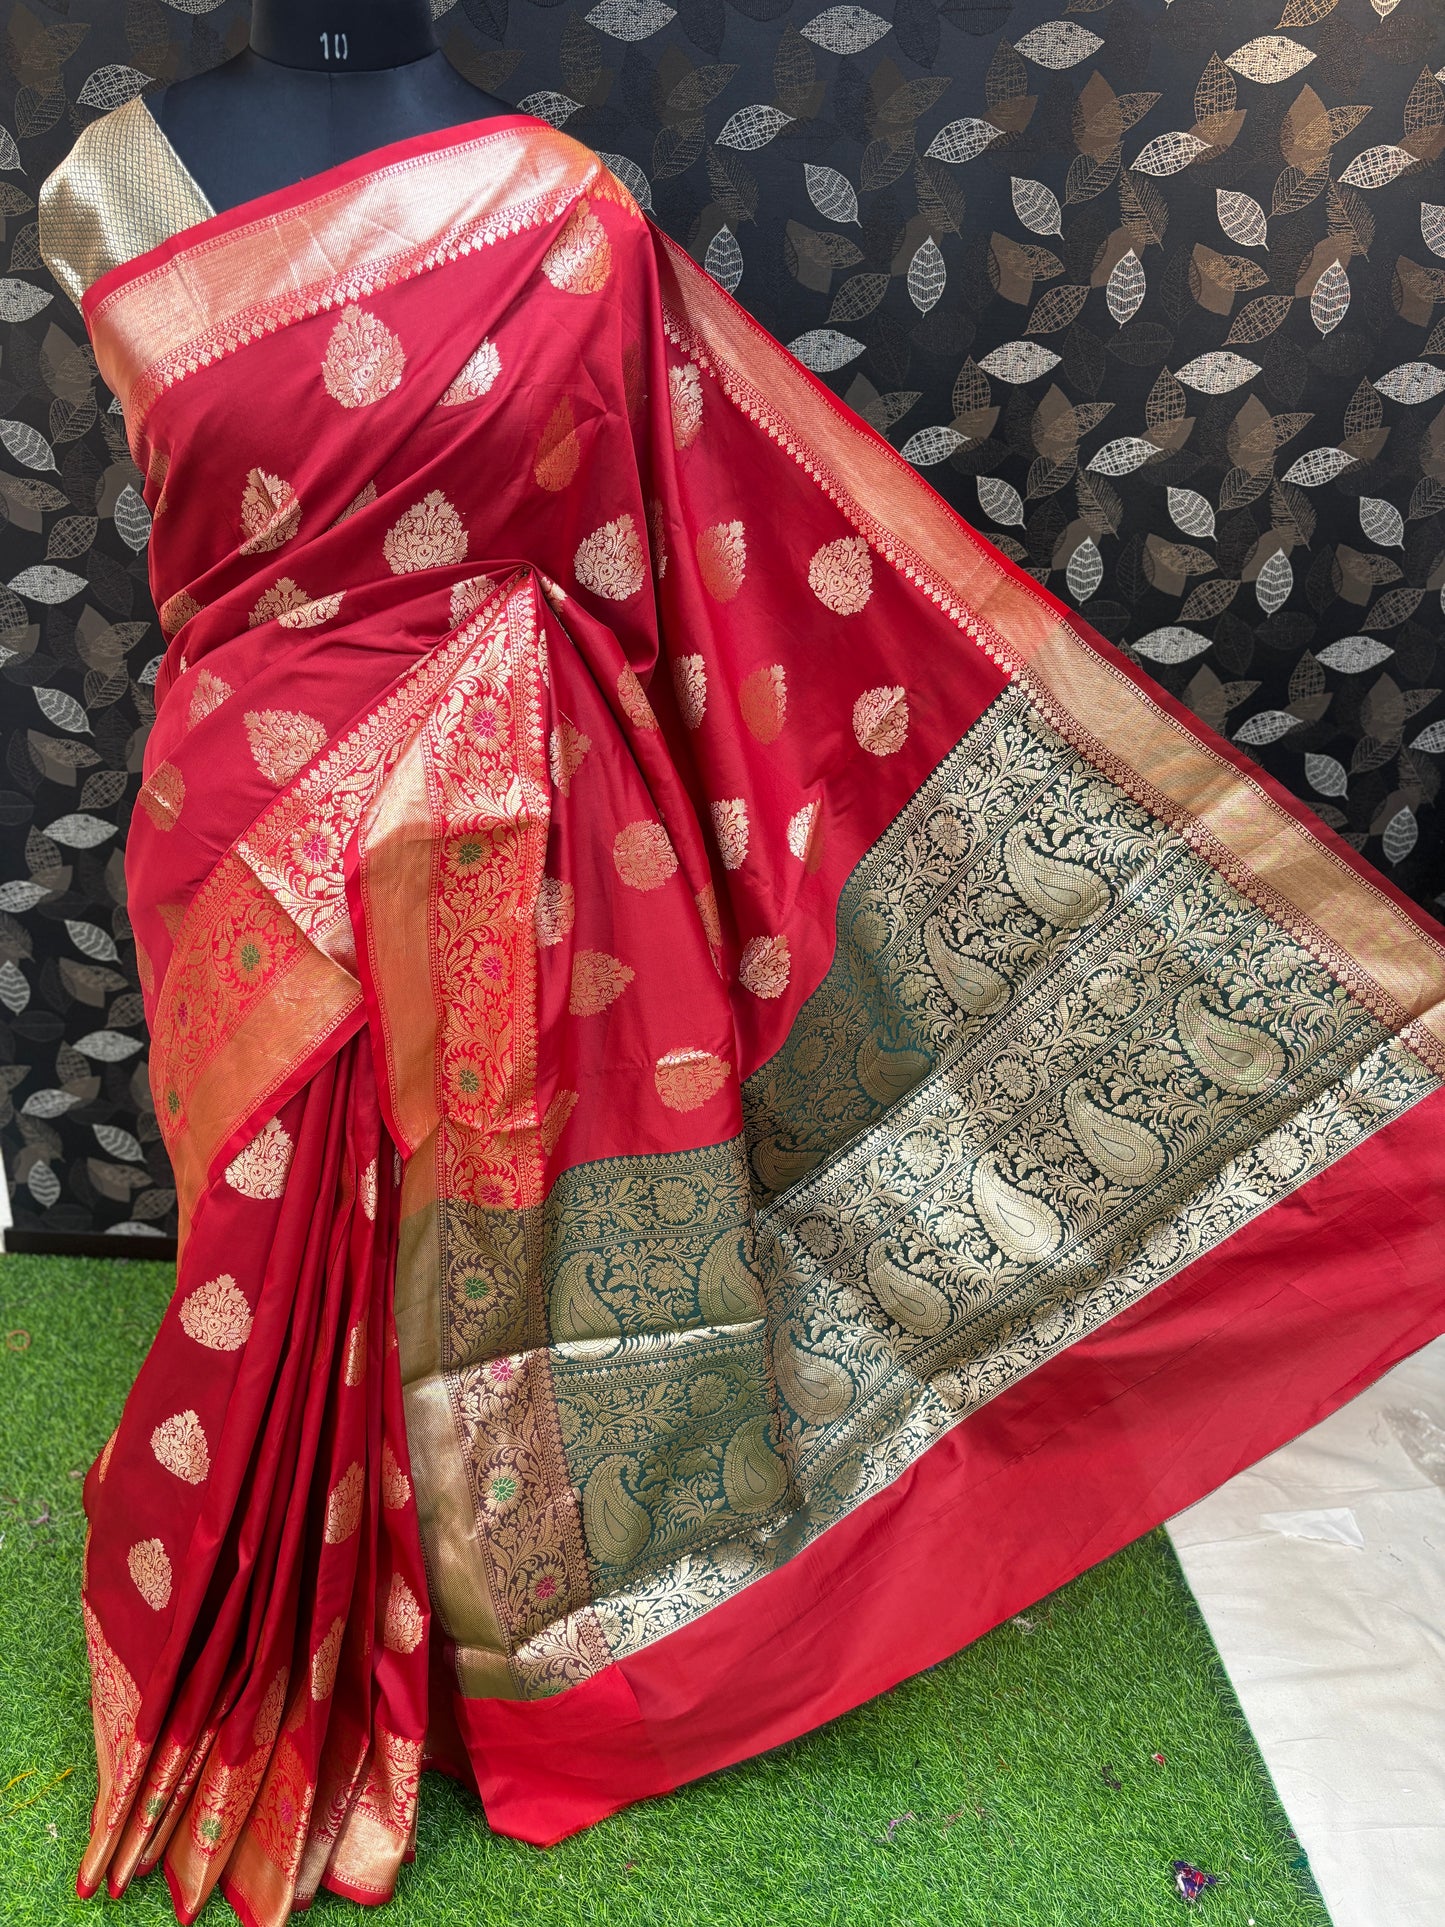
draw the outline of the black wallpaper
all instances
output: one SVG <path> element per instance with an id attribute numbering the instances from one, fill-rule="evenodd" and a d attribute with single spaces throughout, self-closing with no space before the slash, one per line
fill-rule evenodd
<path id="1" fill-rule="evenodd" d="M 1410 893 L 1439 911 L 1445 886 L 1438 791 L 1445 750 L 1445 86 L 1445 10 L 1431 0 L 911 0 L 821 7 L 803 0 L 600 0 L 588 10 L 541 0 L 461 0 L 437 8 L 448 57 L 479 85 L 560 125 L 606 155 L 645 207 L 778 337 L 898 446 L 955 507 L 1319 812 Z M 112 397 L 100 386 L 78 317 L 36 252 L 35 191 L 86 121 L 135 92 L 213 65 L 245 43 L 246 8 L 232 0 L 123 0 L 90 4 L 0 4 L 0 736 L 0 1133 L 18 1228 L 49 1233 L 171 1233 L 175 1200 L 151 1109 L 121 861 L 161 642 L 146 583 L 147 518 Z"/>

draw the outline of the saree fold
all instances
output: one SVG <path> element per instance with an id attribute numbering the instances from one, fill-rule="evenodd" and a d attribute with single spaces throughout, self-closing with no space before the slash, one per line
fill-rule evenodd
<path id="1" fill-rule="evenodd" d="M 279 1922 L 319 1888 L 383 1899 L 413 1843 L 419 1768 L 436 1764 L 478 1787 L 494 1828 L 540 1844 L 805 1730 L 947 1654 L 1292 1435 L 1445 1325 L 1435 1241 L 1445 1172 L 1445 955 L 1440 930 L 1305 811 L 980 538 L 651 224 L 595 154 L 523 115 L 403 142 L 182 230 L 87 286 L 82 312 L 147 485 L 153 586 L 168 642 L 127 864 L 159 1119 L 176 1170 L 183 1229 L 176 1300 L 87 1488 L 85 1591 L 101 1784 L 82 1892 L 163 1862 L 183 1921 L 217 1884 L 252 1927 Z"/>

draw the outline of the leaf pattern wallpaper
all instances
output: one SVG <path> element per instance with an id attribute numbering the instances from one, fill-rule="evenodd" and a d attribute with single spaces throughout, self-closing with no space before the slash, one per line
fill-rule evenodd
<path id="1" fill-rule="evenodd" d="M 1300 797 L 1416 899 L 1441 911 L 1445 733 L 1445 15 L 1437 0 L 770 0 L 433 0 L 447 57 L 479 86 L 552 121 L 602 153 L 658 222 L 981 530 Z M 123 854 L 162 641 L 146 584 L 147 516 L 114 403 L 99 383 L 78 315 L 49 279 L 36 248 L 35 191 L 85 122 L 132 95 L 219 62 L 246 42 L 246 8 L 232 0 L 13 0 L 0 6 L 0 672 L 6 681 L 0 806 L 0 1131 L 17 1229 L 44 1234 L 172 1235 L 175 1201 L 147 1090 L 145 1039 L 124 898 Z"/>

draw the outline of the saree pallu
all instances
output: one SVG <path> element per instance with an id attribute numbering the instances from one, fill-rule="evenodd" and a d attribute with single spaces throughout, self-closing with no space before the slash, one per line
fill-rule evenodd
<path id="1" fill-rule="evenodd" d="M 520 115 L 399 143 L 181 231 L 97 278 L 82 308 L 152 507 L 151 578 L 168 642 L 126 870 L 153 1047 L 152 1085 L 182 1204 L 178 1291 L 112 1440 L 88 1476 L 85 1593 L 101 1786 L 81 1891 L 163 1862 L 183 1920 L 215 1886 L 257 1927 L 328 1888 L 381 1899 L 413 1845 L 419 1770 L 435 1764 L 478 1788 L 493 1828 L 541 1844 L 803 1731 L 946 1655 L 1293 1435 L 1445 1325 L 1437 1242 L 1445 1152 L 1445 957 L 1440 930 L 1302 808 L 999 554 L 651 224 L 595 154 Z"/>

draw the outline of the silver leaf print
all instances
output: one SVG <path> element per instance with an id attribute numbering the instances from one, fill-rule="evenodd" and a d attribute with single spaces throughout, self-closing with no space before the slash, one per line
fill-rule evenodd
<path id="1" fill-rule="evenodd" d="M 584 16 L 591 26 L 615 39 L 626 42 L 642 41 L 654 34 L 676 17 L 676 10 L 656 0 L 599 0 Z"/>
<path id="2" fill-rule="evenodd" d="M 86 589 L 88 585 L 86 579 L 69 570 L 50 564 L 37 564 L 23 570 L 9 581 L 8 587 L 17 594 L 45 604 L 58 604 Z"/>
<path id="3" fill-rule="evenodd" d="M 1014 43 L 1016 51 L 1035 64 L 1057 71 L 1073 67 L 1096 52 L 1104 43 L 1100 36 L 1070 20 L 1054 20 L 1042 24 Z"/>
<path id="4" fill-rule="evenodd" d="M 1280 35 L 1264 35 L 1245 43 L 1224 59 L 1224 64 L 1242 77 L 1263 85 L 1278 84 L 1290 78 L 1312 62 L 1316 57 L 1313 51 L 1301 43 Z"/>
<path id="5" fill-rule="evenodd" d="M 1362 530 L 1368 539 L 1384 547 L 1403 546 L 1405 528 L 1403 515 L 1394 505 L 1381 498 L 1365 496 L 1359 500 L 1359 518 Z"/>
<path id="6" fill-rule="evenodd" d="M 128 546 L 137 553 L 147 545 L 150 536 L 152 517 L 141 495 L 128 483 L 117 496 L 113 512 L 116 529 Z"/>
<path id="7" fill-rule="evenodd" d="M 1445 373 L 1432 364 L 1422 361 L 1413 361 L 1398 366 L 1374 382 L 1377 391 L 1389 399 L 1408 405 L 1415 405 L 1433 398 L 1445 390 Z"/>
<path id="8" fill-rule="evenodd" d="M 599 151 L 599 157 L 632 195 L 638 206 L 648 212 L 654 210 L 650 183 L 641 166 L 627 156 Z"/>
<path id="9" fill-rule="evenodd" d="M 1095 593 L 1103 579 L 1104 568 L 1101 555 L 1094 539 L 1086 537 L 1073 552 L 1066 569 L 1066 582 L 1071 596 L 1078 602 L 1085 602 Z"/>
<path id="10" fill-rule="evenodd" d="M 1429 725 L 1415 736 L 1409 745 L 1411 749 L 1424 751 L 1433 754 L 1445 752 L 1445 721 L 1438 721 Z"/>
<path id="11" fill-rule="evenodd" d="M 1330 798 L 1347 796 L 1348 788 L 1348 774 L 1343 765 L 1334 757 L 1322 754 L 1305 754 L 1304 763 L 1307 780 L 1316 793 Z"/>
<path id="12" fill-rule="evenodd" d="M 1011 192 L 1013 206 L 1020 222 L 1031 231 L 1038 234 L 1062 235 L 1061 208 L 1056 196 L 1044 183 L 1029 178 L 1011 177 Z"/>
<path id="13" fill-rule="evenodd" d="M 50 293 L 18 278 L 2 278 L 0 282 L 0 320 L 7 322 L 23 322 L 30 319 L 50 303 L 53 297 Z"/>
<path id="14" fill-rule="evenodd" d="M 0 420 L 0 443 L 21 465 L 38 470 L 54 470 L 56 465 L 50 442 L 38 431 L 29 424 L 16 420 Z"/>
<path id="15" fill-rule="evenodd" d="M 560 129 L 571 115 L 578 111 L 582 104 L 567 95 L 554 90 L 540 90 L 527 96 L 518 102 L 518 112 L 531 114 L 546 121 L 554 127 Z"/>
<path id="16" fill-rule="evenodd" d="M 843 224 L 859 224 L 859 205 L 856 191 L 844 175 L 834 168 L 806 162 L 804 167 L 807 190 L 812 205 L 824 218 Z"/>
<path id="17" fill-rule="evenodd" d="M 28 1006 L 30 999 L 30 986 L 23 973 L 13 960 L 7 959 L 0 965 L 0 1002 L 16 1016 Z"/>
<path id="18" fill-rule="evenodd" d="M 955 164 L 965 163 L 975 158 L 999 137 L 1000 129 L 988 122 L 974 117 L 964 117 L 950 122 L 937 132 L 925 151 L 927 157 Z"/>
<path id="19" fill-rule="evenodd" d="M 1023 501 L 1017 489 L 1004 478 L 981 475 L 976 478 L 978 498 L 983 511 L 996 523 L 1002 526 L 1025 526 L 1025 519 Z"/>
<path id="20" fill-rule="evenodd" d="M 1119 260 L 1111 271 L 1106 284 L 1106 303 L 1111 317 L 1121 326 L 1132 318 L 1143 301 L 1147 286 L 1144 268 L 1135 250 L 1131 247 Z"/>
<path id="21" fill-rule="evenodd" d="M 1319 486 L 1331 480 L 1355 464 L 1356 458 L 1338 447 L 1320 447 L 1298 457 L 1284 473 L 1283 480 L 1296 486 L 1308 488 Z"/>
<path id="22" fill-rule="evenodd" d="M 118 954 L 114 939 L 97 925 L 79 920 L 66 920 L 65 927 L 73 943 L 83 954 L 98 962 L 116 961 Z"/>
<path id="23" fill-rule="evenodd" d="M 979 368 L 998 379 L 1017 385 L 1033 381 L 1059 365 L 1061 357 L 1035 341 L 1017 340 L 1005 344 L 982 358 L 978 363 Z"/>
<path id="24" fill-rule="evenodd" d="M 1350 305 L 1351 291 L 1347 273 L 1341 262 L 1337 258 L 1323 272 L 1316 283 L 1310 299 L 1310 314 L 1314 325 L 1322 336 L 1331 332 L 1343 319 Z"/>
<path id="25" fill-rule="evenodd" d="M 703 264 L 706 270 L 726 292 L 732 294 L 741 281 L 744 264 L 740 245 L 728 226 L 724 225 L 713 236 L 705 253 Z"/>
<path id="26" fill-rule="evenodd" d="M 793 116 L 771 105 L 756 103 L 738 109 L 732 114 L 716 137 L 716 145 L 740 151 L 753 151 L 767 145 L 782 129 L 793 121 Z"/>
<path id="27" fill-rule="evenodd" d="M 1111 441 L 1099 449 L 1087 464 L 1089 470 L 1110 477 L 1119 477 L 1129 474 L 1161 453 L 1157 445 L 1140 437 L 1126 436 Z"/>
<path id="28" fill-rule="evenodd" d="M 140 93 L 153 77 L 131 66 L 120 64 L 112 64 L 96 68 L 81 86 L 76 99 L 79 104 L 105 111 L 115 108 Z"/>
<path id="29" fill-rule="evenodd" d="M 1167 490 L 1167 499 L 1171 519 L 1182 532 L 1196 536 L 1212 537 L 1215 532 L 1215 512 L 1208 500 L 1198 491 L 1170 486 Z"/>
<path id="30" fill-rule="evenodd" d="M 92 1128 L 94 1135 L 107 1155 L 134 1163 L 143 1163 L 144 1157 L 141 1145 L 131 1133 L 119 1127 L 106 1124 L 94 1124 Z"/>
<path id="31" fill-rule="evenodd" d="M 944 258 L 933 237 L 929 236 L 918 248 L 912 258 L 907 273 L 906 282 L 909 295 L 915 307 L 926 314 L 934 307 L 944 291 L 947 275 Z"/>
<path id="32" fill-rule="evenodd" d="M 864 343 L 832 329 L 816 329 L 805 332 L 787 344 L 789 351 L 805 366 L 815 373 L 832 372 L 845 366 L 864 352 Z"/>
<path id="33" fill-rule="evenodd" d="M 1259 202 L 1247 193 L 1236 190 L 1216 189 L 1217 218 L 1225 234 L 1238 245 L 1267 247 L 1267 218 Z"/>
<path id="34" fill-rule="evenodd" d="M 1262 746 L 1275 741 L 1300 725 L 1300 719 L 1285 711 L 1276 709 L 1258 712 L 1244 722 L 1234 734 L 1234 742 L 1248 746 Z"/>
<path id="35" fill-rule="evenodd" d="M 1339 176 L 1341 182 L 1361 189 L 1372 190 L 1390 184 L 1404 172 L 1418 163 L 1418 157 L 1402 147 L 1391 144 L 1381 144 L 1364 150 L 1352 160 Z"/>
<path id="36" fill-rule="evenodd" d="M 802 36 L 828 52 L 844 55 L 865 51 L 890 31 L 890 22 L 857 5 L 838 5 L 825 10 L 799 29 Z"/>
<path id="37" fill-rule="evenodd" d="M 1212 645 L 1210 638 L 1184 626 L 1168 625 L 1151 631 L 1132 645 L 1134 652 L 1150 660 L 1169 665 L 1186 661 L 1202 653 Z"/>
<path id="38" fill-rule="evenodd" d="M 1445 206 L 1422 201 L 1420 209 L 1420 225 L 1422 237 L 1427 247 L 1439 257 L 1445 258 Z"/>
<path id="39" fill-rule="evenodd" d="M 1394 649 L 1373 637 L 1356 635 L 1340 639 L 1317 652 L 1317 660 L 1329 668 L 1342 673 L 1359 673 L 1374 667 L 1394 655 Z"/>
<path id="40" fill-rule="evenodd" d="M 1293 569 L 1287 553 L 1282 549 L 1276 549 L 1261 566 L 1254 585 L 1258 604 L 1266 617 L 1275 614 L 1288 600 L 1293 588 L 1294 580 Z"/>
<path id="41" fill-rule="evenodd" d="M 73 1048 L 83 1055 L 98 1061 L 114 1063 L 123 1061 L 142 1048 L 142 1041 L 115 1030 L 97 1030 L 75 1041 Z"/>
<path id="42" fill-rule="evenodd" d="M 31 1166 L 26 1182 L 32 1197 L 43 1209 L 48 1209 L 60 1199 L 62 1188 L 60 1182 L 48 1162 L 42 1159 L 37 1161 Z"/>
<path id="43" fill-rule="evenodd" d="M 95 848 L 117 833 L 117 825 L 83 812 L 66 814 L 56 819 L 45 827 L 45 834 L 65 848 L 86 849 Z"/>
<path id="44" fill-rule="evenodd" d="M 951 427 L 938 425 L 927 427 L 913 434 L 900 451 L 905 460 L 918 467 L 931 466 L 945 459 L 963 445 L 965 437 Z"/>
<path id="45" fill-rule="evenodd" d="M 1397 864 L 1412 852 L 1418 838 L 1418 822 L 1412 809 L 1407 805 L 1397 811 L 1388 822 L 1382 834 L 1382 847 L 1386 857 L 1392 865 Z"/>
<path id="46" fill-rule="evenodd" d="M 78 733 L 89 733 L 90 723 L 84 708 L 75 698 L 57 688 L 37 686 L 31 689 L 38 705 L 48 721 L 59 728 Z"/>
<path id="47" fill-rule="evenodd" d="M 1185 386 L 1206 394 L 1225 394 L 1244 384 L 1260 372 L 1260 365 L 1229 350 L 1216 350 L 1196 357 L 1176 371 L 1175 378 Z"/>
<path id="48" fill-rule="evenodd" d="M 1199 136 L 1180 130 L 1173 130 L 1159 135 L 1148 142 L 1131 164 L 1132 171 L 1155 177 L 1167 177 L 1181 172 L 1210 147 L 1210 143 Z"/>

